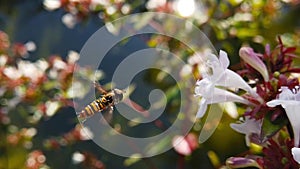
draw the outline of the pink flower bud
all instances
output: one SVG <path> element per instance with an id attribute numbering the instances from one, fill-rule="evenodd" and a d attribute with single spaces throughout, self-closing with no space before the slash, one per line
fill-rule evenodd
<path id="1" fill-rule="evenodd" d="M 190 133 L 185 137 L 183 136 L 175 136 L 172 141 L 172 144 L 176 152 L 177 152 L 182 155 L 184 155 L 186 156 L 191 154 L 194 150 L 198 148 L 198 143 L 197 138 L 194 134 Z"/>
<path id="2" fill-rule="evenodd" d="M 249 47 L 243 47 L 239 50 L 239 54 L 242 59 L 248 64 L 260 73 L 263 77 L 265 82 L 269 81 L 269 76 L 268 71 L 265 64 L 263 62 L 259 57 L 257 53 L 255 53 L 253 49 Z"/>
<path id="3" fill-rule="evenodd" d="M 226 166 L 230 167 L 231 168 L 239 168 L 252 167 L 256 167 L 260 168 L 258 164 L 255 160 L 241 157 L 232 157 L 226 160 Z"/>

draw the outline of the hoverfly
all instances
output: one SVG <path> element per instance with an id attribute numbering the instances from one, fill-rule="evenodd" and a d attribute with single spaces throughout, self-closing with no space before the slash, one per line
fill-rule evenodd
<path id="1" fill-rule="evenodd" d="M 95 82 L 94 81 L 94 86 L 102 95 L 97 99 L 92 102 L 85 107 L 82 111 L 77 114 L 78 119 L 82 122 L 83 122 L 88 118 L 92 116 L 96 113 L 102 112 L 105 110 L 106 110 L 110 113 L 108 114 L 112 114 L 114 105 L 119 103 L 123 99 L 123 95 L 125 92 L 125 90 L 121 90 L 116 88 L 111 90 L 112 91 L 107 91 L 104 89 L 102 87 L 99 83 Z"/>

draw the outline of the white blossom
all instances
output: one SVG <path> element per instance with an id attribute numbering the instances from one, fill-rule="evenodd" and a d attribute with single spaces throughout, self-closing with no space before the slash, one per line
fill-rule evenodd
<path id="1" fill-rule="evenodd" d="M 32 41 L 27 42 L 26 44 L 24 44 L 26 49 L 28 50 L 26 51 L 32 52 L 36 50 L 36 44 Z"/>
<path id="2" fill-rule="evenodd" d="M 49 116 L 49 117 L 54 115 L 60 107 L 60 103 L 56 101 L 47 101 L 45 105 L 46 107 L 46 115 Z"/>
<path id="3" fill-rule="evenodd" d="M 280 105 L 284 108 L 288 118 L 293 128 L 294 136 L 294 143 L 295 147 L 299 147 L 300 139 L 300 120 L 299 122 L 300 116 L 300 112 L 299 114 L 300 106 L 300 92 L 296 92 L 299 90 L 299 86 L 292 91 L 288 87 L 284 86 L 280 88 L 281 92 L 279 95 L 278 99 L 274 99 L 266 104 L 270 107 L 274 107 L 278 105 Z"/>
<path id="4" fill-rule="evenodd" d="M 106 9 L 106 13 L 109 15 L 113 15 L 117 10 L 117 8 L 116 7 L 111 5 L 112 6 L 107 7 Z"/>
<path id="5" fill-rule="evenodd" d="M 188 17 L 192 16 L 195 12 L 197 8 L 196 9 L 196 4 L 194 0 L 177 0 L 176 2 L 175 0 L 173 7 L 176 12 L 178 12 L 179 15 L 183 17 Z"/>
<path id="6" fill-rule="evenodd" d="M 126 15 L 127 14 L 130 12 L 131 8 L 132 7 L 128 4 L 124 4 L 121 9 L 121 12 Z"/>
<path id="7" fill-rule="evenodd" d="M 18 62 L 18 68 L 20 72 L 21 72 L 24 77 L 28 77 L 29 78 L 33 81 L 35 81 L 39 78 L 44 75 L 45 70 L 47 69 L 48 65 L 49 64 L 45 63 L 47 61 L 41 61 L 41 60 L 34 63 L 27 61 L 22 60 Z"/>
<path id="8" fill-rule="evenodd" d="M 213 54 L 208 55 L 208 60 L 207 58 L 206 65 L 213 70 L 211 75 L 206 71 L 202 72 L 204 78 L 209 79 L 215 87 L 216 86 L 220 86 L 234 88 L 242 89 L 246 91 L 252 95 L 252 96 L 260 98 L 260 97 L 256 92 L 256 91 L 249 86 L 238 74 L 228 69 L 229 64 L 229 60 L 226 52 L 225 52 L 221 50 L 219 54 L 219 58 Z"/>
<path id="9" fill-rule="evenodd" d="M 86 85 L 85 87 L 83 83 L 78 81 L 74 81 L 72 84 L 72 85 L 67 91 L 67 97 L 70 98 L 83 98 L 87 92 Z"/>
<path id="10" fill-rule="evenodd" d="M 61 5 L 61 4 L 60 0 L 44 0 L 43 4 L 45 8 L 46 9 L 50 11 L 52 11 L 59 8 Z"/>
<path id="11" fill-rule="evenodd" d="M 77 22 L 77 21 L 76 17 L 72 14 L 68 13 L 66 14 L 62 17 L 62 21 L 65 26 L 71 29 L 74 28 Z"/>
<path id="12" fill-rule="evenodd" d="M 7 64 L 8 57 L 5 55 L 0 55 L 0 66 L 5 66 L 6 62 Z"/>
<path id="13" fill-rule="evenodd" d="M 294 147 L 294 149 L 293 147 L 291 151 L 293 156 L 293 157 L 295 160 L 296 161 L 300 164 L 300 148 Z"/>
<path id="14" fill-rule="evenodd" d="M 72 156 L 72 160 L 74 164 L 76 164 L 80 163 L 85 160 L 85 157 L 82 153 L 78 152 L 74 152 Z"/>
<path id="15" fill-rule="evenodd" d="M 238 102 L 246 104 L 250 104 L 249 101 L 223 88 L 230 88 L 242 89 L 246 91 L 256 98 L 261 99 L 257 93 L 237 74 L 227 68 L 229 65 L 229 60 L 225 51 L 220 51 L 219 58 L 211 53 L 207 56 L 205 65 L 208 69 L 212 71 L 202 71 L 203 80 L 197 81 L 195 91 L 195 96 L 199 96 L 202 97 L 200 102 L 199 109 L 197 113 L 197 117 L 202 117 L 206 111 L 208 103 L 209 104 L 227 102 Z M 221 86 L 222 88 L 217 88 Z"/>
<path id="16" fill-rule="evenodd" d="M 65 61 L 64 63 L 61 59 L 55 59 L 53 65 L 54 69 L 61 70 L 61 69 L 65 69 L 67 65 L 66 65 Z"/>
<path id="17" fill-rule="evenodd" d="M 146 4 L 146 8 L 149 9 L 154 9 L 164 5 L 166 2 L 166 0 L 149 0 Z"/>
<path id="18" fill-rule="evenodd" d="M 251 134 L 255 134 L 260 135 L 261 131 L 262 124 L 262 120 L 250 119 L 249 117 L 245 117 L 245 120 L 238 124 L 239 123 L 232 123 L 230 124 L 231 128 L 240 133 L 245 134 L 246 145 L 249 146 L 250 146 L 250 139 Z"/>
<path id="19" fill-rule="evenodd" d="M 80 56 L 78 52 L 72 50 L 68 52 L 67 61 L 69 63 L 73 64 L 77 61 L 79 60 Z"/>
<path id="20" fill-rule="evenodd" d="M 14 80 L 19 79 L 22 75 L 22 74 L 19 70 L 14 67 L 9 66 L 11 67 L 6 67 L 3 72 L 7 77 Z"/>

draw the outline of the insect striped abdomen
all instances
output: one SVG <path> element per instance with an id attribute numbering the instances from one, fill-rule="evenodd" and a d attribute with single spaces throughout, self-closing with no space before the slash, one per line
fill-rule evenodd
<path id="1" fill-rule="evenodd" d="M 111 96 L 107 97 L 104 96 L 94 101 L 85 107 L 78 115 L 78 117 L 84 119 L 94 115 L 94 114 L 102 111 L 107 108 L 110 104 L 113 104 L 113 99 L 112 101 Z"/>
<path id="2" fill-rule="evenodd" d="M 96 113 L 100 112 L 106 109 L 110 109 L 110 111 L 111 113 L 113 109 L 112 106 L 113 106 L 121 101 L 123 97 L 123 91 L 122 91 L 118 89 L 113 89 L 112 91 L 108 92 L 101 90 L 104 95 L 101 96 L 101 97 L 87 105 L 77 116 L 81 122 L 87 120 L 85 119 L 92 116 Z"/>

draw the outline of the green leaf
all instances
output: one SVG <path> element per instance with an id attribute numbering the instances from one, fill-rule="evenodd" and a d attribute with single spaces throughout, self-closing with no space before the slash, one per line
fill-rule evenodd
<path id="1" fill-rule="evenodd" d="M 262 138 L 269 138 L 273 136 L 275 134 L 284 126 L 288 123 L 287 119 L 283 117 L 279 117 L 274 121 L 271 120 L 272 114 L 273 113 L 267 113 L 267 114 L 263 120 L 262 131 Z"/>

